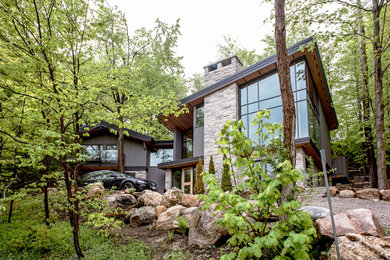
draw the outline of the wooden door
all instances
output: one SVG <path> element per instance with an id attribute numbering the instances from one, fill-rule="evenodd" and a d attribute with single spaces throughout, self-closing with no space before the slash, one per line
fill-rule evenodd
<path id="1" fill-rule="evenodd" d="M 194 179 L 193 172 L 193 168 L 191 167 L 189 168 L 183 168 L 182 171 L 182 191 L 186 194 L 193 194 L 193 177 Z"/>

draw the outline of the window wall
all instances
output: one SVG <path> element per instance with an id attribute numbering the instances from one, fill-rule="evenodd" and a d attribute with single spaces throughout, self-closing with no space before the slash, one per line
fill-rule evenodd
<path id="1" fill-rule="evenodd" d="M 173 161 L 173 149 L 158 149 L 158 150 L 150 152 L 150 166 L 156 166 L 160 163 L 169 162 L 169 161 Z"/>
<path id="2" fill-rule="evenodd" d="M 118 154 L 117 145 L 110 145 L 96 144 L 94 145 L 83 145 L 83 152 L 87 157 L 86 161 L 89 162 L 103 163 L 112 164 L 117 164 L 118 162 Z"/>
<path id="3" fill-rule="evenodd" d="M 246 130 L 245 131 L 246 135 L 252 140 L 258 142 L 258 137 L 254 134 L 259 127 L 250 124 L 254 117 L 256 112 L 267 109 L 271 111 L 270 119 L 265 121 L 269 123 L 283 123 L 282 103 L 277 72 L 264 78 L 261 78 L 243 86 L 240 90 L 240 114 Z M 296 138 L 301 138 L 311 136 L 314 142 L 314 137 L 318 134 L 319 138 L 319 125 L 313 126 L 310 122 L 318 119 L 318 113 L 314 115 L 313 119 L 310 116 L 310 98 L 308 98 L 309 91 L 306 65 L 304 61 L 300 61 L 290 67 L 291 83 L 296 109 Z M 313 90 L 315 93 L 315 89 L 313 86 Z"/>
<path id="4" fill-rule="evenodd" d="M 203 126 L 204 126 L 204 107 L 203 103 L 201 104 L 196 106 L 195 121 L 195 125 L 196 127 Z"/>

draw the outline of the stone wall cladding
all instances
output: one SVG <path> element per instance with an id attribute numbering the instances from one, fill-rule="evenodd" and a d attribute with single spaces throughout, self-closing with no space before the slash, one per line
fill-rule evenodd
<path id="1" fill-rule="evenodd" d="M 146 181 L 147 177 L 147 172 L 145 171 L 127 171 L 124 173 L 130 174 L 130 175 L 135 177 L 136 178 L 145 179 Z"/>
<path id="2" fill-rule="evenodd" d="M 218 154 L 218 146 L 216 141 L 223 126 L 228 119 L 238 119 L 238 88 L 237 84 L 232 84 L 220 90 L 205 97 L 204 102 L 204 170 L 208 172 L 208 168 L 210 157 L 212 154 L 215 166 L 216 176 L 219 181 L 221 180 L 223 157 L 222 155 Z"/>
<path id="3" fill-rule="evenodd" d="M 171 169 L 167 169 L 166 171 L 165 169 L 165 191 L 166 191 L 172 188 L 172 173 Z"/>

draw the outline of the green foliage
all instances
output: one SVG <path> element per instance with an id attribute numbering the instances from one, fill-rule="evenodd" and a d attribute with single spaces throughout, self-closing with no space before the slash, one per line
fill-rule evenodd
<path id="1" fill-rule="evenodd" d="M 177 219 L 179 227 L 180 230 L 183 235 L 186 235 L 188 227 L 188 221 L 187 217 L 183 216 L 179 216 Z"/>
<path id="2" fill-rule="evenodd" d="M 215 176 L 215 168 L 214 164 L 213 157 L 214 156 L 210 155 L 209 168 L 208 174 L 209 173 L 210 174 L 214 174 Z"/>
<path id="3" fill-rule="evenodd" d="M 225 162 L 227 162 L 227 158 L 225 153 L 223 156 L 223 161 L 224 161 L 223 165 L 221 182 L 221 186 L 222 190 L 226 192 L 227 191 L 232 191 L 232 185 L 230 172 L 230 168 L 228 163 Z"/>
<path id="4" fill-rule="evenodd" d="M 203 167 L 201 158 L 199 156 L 199 160 L 196 169 L 196 178 L 194 188 L 194 194 L 204 194 L 205 192 L 204 186 L 201 174 L 202 174 L 203 170 Z"/>
<path id="5" fill-rule="evenodd" d="M 54 221 L 49 229 L 43 222 L 42 202 L 43 198 L 40 194 L 39 196 L 28 196 L 22 201 L 17 201 L 14 206 L 14 215 L 12 223 L 0 223 L 0 259 L 41 259 L 45 258 L 64 259 L 76 259 L 74 252 L 72 238 L 72 230 L 67 221 Z M 115 237 L 108 238 L 100 235 L 95 230 L 91 229 L 86 225 L 80 225 L 81 232 L 80 243 L 85 255 L 85 259 L 125 259 L 151 259 L 151 249 L 138 240 L 130 241 L 126 244 L 119 244 Z"/>
<path id="6" fill-rule="evenodd" d="M 88 215 L 88 220 L 87 224 L 94 228 L 98 228 L 98 234 L 108 237 L 116 230 L 120 230 L 121 228 L 122 221 L 117 220 L 113 217 L 108 217 L 106 213 L 104 212 L 94 212 L 89 214 Z"/>
<path id="7" fill-rule="evenodd" d="M 174 231 L 168 231 L 167 234 L 168 240 L 171 241 L 172 241 L 173 237 Z"/>
<path id="8" fill-rule="evenodd" d="M 187 249 L 184 253 L 180 248 L 174 247 L 171 252 L 165 254 L 163 258 L 165 260 L 193 260 L 194 258 L 194 257 Z"/>
<path id="9" fill-rule="evenodd" d="M 302 205 L 292 196 L 288 202 L 282 203 L 281 199 L 283 187 L 301 181 L 303 177 L 298 170 L 293 169 L 284 150 L 281 136 L 282 130 L 281 124 L 274 124 L 264 123 L 264 119 L 269 117 L 270 111 L 262 111 L 257 113 L 251 124 L 260 126 L 257 131 L 258 141 L 253 141 L 247 138 L 242 130 L 244 126 L 242 121 L 231 120 L 226 123 L 221 131 L 220 136 L 217 142 L 220 146 L 219 152 L 228 156 L 224 161 L 241 170 L 238 183 L 231 193 L 225 193 L 219 184 L 215 176 L 211 174 L 205 174 L 203 179 L 207 186 L 208 196 L 200 195 L 205 201 L 204 209 L 209 208 L 212 203 L 216 204 L 215 210 L 225 211 L 223 218 L 217 220 L 217 224 L 228 229 L 232 237 L 228 240 L 228 244 L 234 249 L 220 259 L 246 259 L 263 257 L 281 259 L 293 258 L 298 259 L 310 259 L 309 254 L 311 243 L 316 236 L 316 232 L 309 214 L 298 210 Z M 242 196 L 243 192 L 250 194 L 249 199 Z M 275 170 L 269 171 L 267 165 Z M 265 145 L 259 145 L 260 140 Z M 263 161 L 257 161 L 260 157 Z"/>

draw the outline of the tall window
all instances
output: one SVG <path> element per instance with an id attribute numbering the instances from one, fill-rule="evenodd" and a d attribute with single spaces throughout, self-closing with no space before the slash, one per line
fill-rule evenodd
<path id="1" fill-rule="evenodd" d="M 160 163 L 169 162 L 169 161 L 173 161 L 173 149 L 159 149 L 156 151 L 150 152 L 150 166 L 156 166 Z"/>
<path id="2" fill-rule="evenodd" d="M 196 106 L 196 111 L 195 115 L 196 117 L 195 119 L 196 127 L 203 126 L 204 126 L 204 105 L 203 103 L 201 104 Z"/>
<path id="3" fill-rule="evenodd" d="M 184 132 L 183 133 L 182 153 L 182 158 L 192 158 L 193 156 L 193 130 L 191 129 Z"/>
<path id="4" fill-rule="evenodd" d="M 114 164 L 118 163 L 118 154 L 117 145 L 108 145 L 98 144 L 96 145 L 84 145 L 83 147 L 83 151 L 84 153 L 87 157 L 86 161 L 88 162 L 105 163 L 110 164 Z"/>
<path id="5" fill-rule="evenodd" d="M 240 90 L 240 106 L 241 118 L 246 129 L 246 134 L 252 141 L 257 141 L 257 137 L 255 133 L 258 127 L 250 124 L 253 119 L 256 112 L 267 109 L 271 112 L 270 118 L 265 122 L 270 123 L 283 123 L 282 103 L 278 77 L 277 73 L 272 74 L 272 75 L 262 78 L 243 86 Z M 296 138 L 301 138 L 311 136 L 311 130 L 309 134 L 309 114 L 308 99 L 307 76 L 305 62 L 303 61 L 290 66 L 291 83 L 296 109 Z"/>

